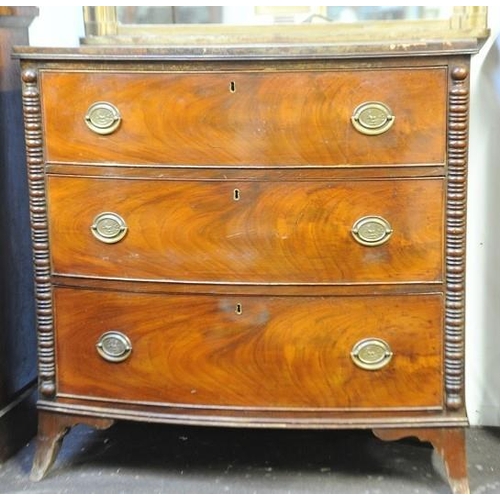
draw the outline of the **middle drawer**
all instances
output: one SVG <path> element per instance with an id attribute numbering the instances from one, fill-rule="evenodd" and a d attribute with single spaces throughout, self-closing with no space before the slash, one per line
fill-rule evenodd
<path id="1" fill-rule="evenodd" d="M 443 238 L 442 233 L 444 192 L 442 179 L 275 182 L 237 181 L 197 181 L 90 178 L 48 176 L 49 235 L 53 273 L 63 275 L 201 283 L 269 283 L 292 284 L 438 282 L 442 280 Z"/>

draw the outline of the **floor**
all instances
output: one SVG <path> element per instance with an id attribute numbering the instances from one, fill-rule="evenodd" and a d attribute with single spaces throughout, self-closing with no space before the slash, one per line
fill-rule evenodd
<path id="1" fill-rule="evenodd" d="M 200 494 L 220 493 L 235 494 L 253 493 L 262 494 L 401 493 L 449 493 L 442 462 L 429 445 L 412 439 L 395 442 L 381 442 L 368 431 L 253 430 L 194 427 L 119 422 L 108 430 L 97 430 L 84 426 L 77 426 L 67 435 L 57 459 L 45 479 L 37 483 L 28 480 L 34 449 L 34 440 L 0 467 L 0 493 L 137 493 Z M 500 493 L 500 428 L 475 428 L 467 430 L 469 479 L 472 493 Z"/>

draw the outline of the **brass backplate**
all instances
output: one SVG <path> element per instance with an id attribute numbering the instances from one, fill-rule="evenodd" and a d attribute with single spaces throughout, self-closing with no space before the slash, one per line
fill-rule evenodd
<path id="1" fill-rule="evenodd" d="M 383 217 L 375 215 L 376 216 L 366 216 L 359 219 L 354 223 L 351 232 L 355 240 L 359 243 L 365 246 L 379 246 L 386 242 L 393 235 L 393 230 L 390 223 Z"/>
<path id="2" fill-rule="evenodd" d="M 104 243 L 111 244 L 121 241 L 126 235 L 128 228 L 123 218 L 118 214 L 111 212 L 105 212 L 96 216 L 91 226 L 91 231 L 95 238 Z"/>
<path id="3" fill-rule="evenodd" d="M 381 102 L 373 101 L 368 101 L 357 106 L 353 113 L 351 120 L 354 128 L 364 135 L 379 135 L 384 133 L 392 127 L 395 121 L 395 118 L 389 106 Z"/>
<path id="4" fill-rule="evenodd" d="M 121 117 L 119 111 L 113 104 L 106 102 L 100 102 L 95 103 L 90 106 L 85 116 L 85 122 L 89 129 L 100 135 L 108 135 L 117 130 L 121 122 Z"/>
<path id="5" fill-rule="evenodd" d="M 367 338 L 356 343 L 351 352 L 351 357 L 354 363 L 359 367 L 366 370 L 377 370 L 383 368 L 391 361 L 393 354 L 388 343 L 381 339 L 377 338 Z"/>
<path id="6" fill-rule="evenodd" d="M 105 360 L 116 363 L 123 361 L 129 357 L 132 351 L 132 345 L 130 340 L 124 333 L 117 331 L 108 331 L 101 336 L 96 344 L 97 351 Z"/>

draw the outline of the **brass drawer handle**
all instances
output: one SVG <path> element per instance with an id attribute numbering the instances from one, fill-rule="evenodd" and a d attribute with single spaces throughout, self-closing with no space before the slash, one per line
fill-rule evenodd
<path id="1" fill-rule="evenodd" d="M 91 231 L 94 237 L 100 241 L 108 244 L 112 244 L 122 240 L 125 236 L 128 229 L 123 218 L 115 213 L 109 212 L 105 212 L 96 216 L 91 227 Z"/>
<path id="2" fill-rule="evenodd" d="M 392 113 L 391 109 L 385 104 L 377 101 L 368 101 L 357 106 L 353 113 L 351 120 L 352 124 L 356 130 L 365 135 L 379 135 L 389 130 L 394 123 L 395 117 Z"/>
<path id="3" fill-rule="evenodd" d="M 367 338 L 356 343 L 351 352 L 351 357 L 356 366 L 366 370 L 378 370 L 386 366 L 391 361 L 393 354 L 388 343 L 381 339 L 375 338 Z"/>
<path id="4" fill-rule="evenodd" d="M 124 333 L 117 331 L 108 331 L 101 336 L 96 344 L 97 351 L 101 357 L 108 361 L 116 363 L 121 362 L 128 358 L 132 351 L 132 345 L 130 340 Z"/>
<path id="5" fill-rule="evenodd" d="M 352 227 L 351 232 L 355 240 L 359 243 L 365 246 L 376 246 L 381 245 L 387 241 L 392 236 L 393 230 L 389 222 L 381 216 L 366 216 L 357 220 Z"/>
<path id="6" fill-rule="evenodd" d="M 85 116 L 85 122 L 89 129 L 98 134 L 103 135 L 108 135 L 115 131 L 119 126 L 121 122 L 121 117 L 119 111 L 113 104 L 106 102 L 96 102 L 90 106 Z"/>

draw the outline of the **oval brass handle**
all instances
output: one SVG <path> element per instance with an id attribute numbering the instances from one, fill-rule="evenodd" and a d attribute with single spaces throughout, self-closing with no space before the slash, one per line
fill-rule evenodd
<path id="1" fill-rule="evenodd" d="M 85 122 L 89 129 L 98 134 L 103 135 L 108 135 L 115 131 L 119 126 L 121 122 L 121 117 L 119 111 L 113 104 L 106 102 L 96 102 L 90 106 L 85 116 Z"/>
<path id="2" fill-rule="evenodd" d="M 395 117 L 392 113 L 391 109 L 385 103 L 374 101 L 368 101 L 356 107 L 351 118 L 351 122 L 356 130 L 365 135 L 378 135 L 383 133 L 390 129 L 394 123 Z"/>
<path id="3" fill-rule="evenodd" d="M 381 216 L 366 216 L 357 220 L 354 224 L 351 230 L 351 233 L 357 242 L 365 246 L 377 246 L 386 242 L 393 235 L 393 230 L 389 222 Z"/>
<path id="4" fill-rule="evenodd" d="M 109 244 L 115 243 L 122 240 L 125 236 L 128 229 L 123 218 L 115 213 L 109 212 L 105 212 L 96 216 L 91 226 L 91 231 L 95 238 L 102 242 Z"/>
<path id="5" fill-rule="evenodd" d="M 366 370 L 377 370 L 383 368 L 391 361 L 393 354 L 388 343 L 381 339 L 375 338 L 368 338 L 360 341 L 355 344 L 351 352 L 351 357 L 356 366 Z"/>
<path id="6" fill-rule="evenodd" d="M 117 363 L 123 361 L 129 357 L 132 351 L 132 345 L 130 340 L 124 333 L 117 331 L 108 331 L 101 335 L 101 336 L 96 344 L 97 351 L 101 357 L 108 361 Z"/>

